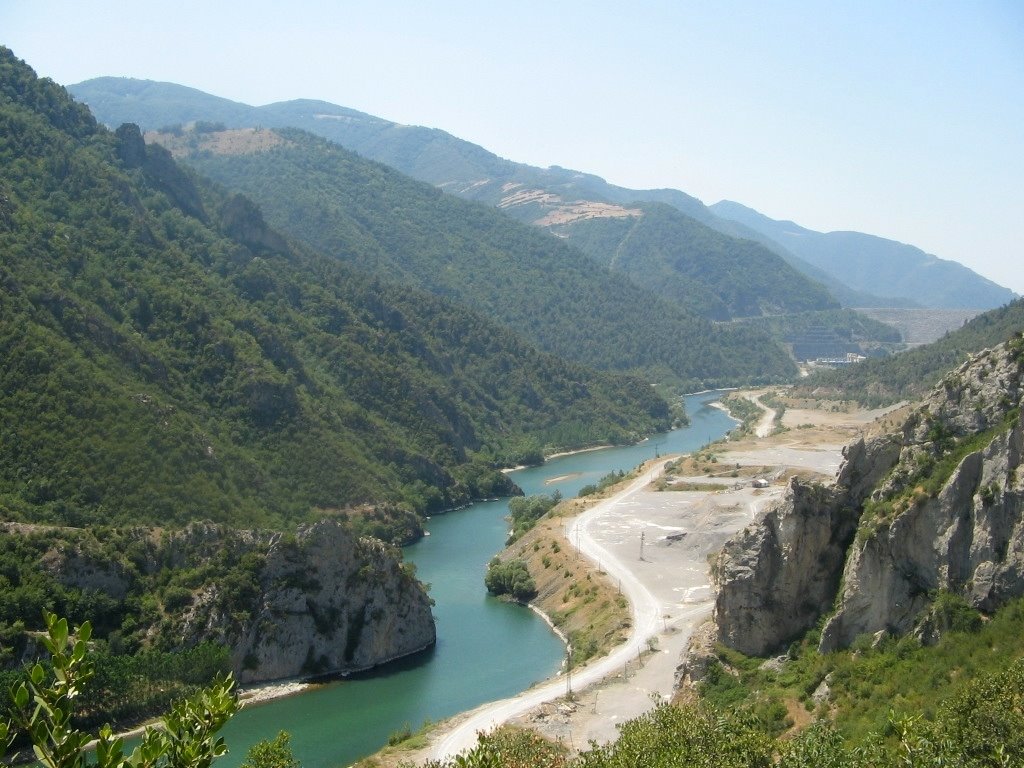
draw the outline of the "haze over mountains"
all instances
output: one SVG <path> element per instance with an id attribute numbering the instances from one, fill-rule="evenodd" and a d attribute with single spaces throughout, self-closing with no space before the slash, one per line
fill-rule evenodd
<path id="1" fill-rule="evenodd" d="M 543 169 L 512 162 L 437 129 L 406 126 L 321 101 L 297 100 L 254 108 L 177 85 L 120 78 L 99 78 L 68 87 L 73 94 L 90 104 L 101 121 L 114 125 L 130 121 L 150 130 L 197 120 L 219 122 L 228 127 L 299 127 L 463 197 L 499 206 L 512 216 L 549 229 L 663 295 L 714 319 L 835 307 L 835 302 L 801 276 L 823 284 L 845 306 L 908 306 L 990 308 L 1006 303 L 1015 295 L 959 265 L 932 257 L 913 247 L 858 233 L 832 233 L 814 238 L 808 229 L 796 240 L 750 216 L 741 216 L 726 202 L 710 208 L 679 190 L 630 190 L 610 184 L 596 176 L 556 167 Z M 765 285 L 767 300 L 737 291 L 723 297 L 719 292 L 730 267 L 713 270 L 711 284 L 704 283 L 708 265 L 723 256 L 763 281 L 774 275 L 779 286 Z M 637 236 L 659 244 L 654 248 L 636 249 Z M 757 241 L 738 246 L 735 237 Z M 664 206 L 640 206 L 636 203 L 660 203 Z"/>
<path id="2" fill-rule="evenodd" d="M 711 210 L 723 217 L 750 227 L 779 243 L 795 254 L 856 290 L 867 291 L 889 298 L 910 297 L 921 306 L 941 308 L 990 308 L 1004 304 L 1016 298 L 1013 292 L 982 277 L 957 262 L 940 259 L 913 246 L 857 232 L 818 232 L 804 228 L 790 221 L 776 221 L 736 202 L 722 201 L 711 206 Z"/>
<path id="3" fill-rule="evenodd" d="M 633 281 L 710 319 L 723 320 L 738 316 L 835 308 L 836 303 L 821 286 L 811 282 L 763 246 L 726 237 L 664 205 L 657 222 L 667 221 L 670 230 L 662 239 L 668 247 L 644 251 L 639 259 L 631 244 L 645 240 L 647 214 L 642 210 L 626 208 L 602 195 L 603 180 L 559 169 L 545 171 L 503 160 L 475 146 L 440 131 L 399 126 L 367 115 L 318 102 L 300 101 L 253 109 L 171 85 L 145 84 L 137 94 L 118 104 L 109 92 L 99 96 L 92 87 L 107 84 L 117 93 L 123 80 L 104 80 L 83 84 L 78 96 L 93 104 L 100 119 L 113 125 L 130 120 L 149 130 L 178 122 L 180 117 L 233 127 L 298 127 L 324 137 L 354 151 L 463 198 L 496 206 L 518 220 L 544 227 L 576 245 L 578 228 L 593 219 L 638 225 L 641 235 L 629 226 L 602 232 L 597 242 L 589 228 L 580 234 L 583 250 L 605 265 L 630 276 Z M 751 265 L 773 282 L 766 287 L 732 279 L 736 270 L 730 262 L 752 259 Z M 152 109 L 166 101 L 165 91 L 170 91 L 169 99 L 184 98 L 182 108 Z M 618 190 L 621 200 L 637 200 L 632 190 Z M 608 251 L 621 246 L 622 254 L 613 259 Z M 668 195 L 682 204 L 686 195 Z"/>

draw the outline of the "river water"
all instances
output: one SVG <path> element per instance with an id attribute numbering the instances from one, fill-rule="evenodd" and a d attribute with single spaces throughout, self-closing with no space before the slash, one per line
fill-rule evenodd
<path id="1" fill-rule="evenodd" d="M 507 500 L 480 503 L 430 519 L 426 527 L 431 534 L 403 551 L 406 559 L 416 564 L 419 578 L 429 584 L 437 626 L 437 644 L 433 649 L 375 670 L 299 695 L 244 709 L 231 720 L 223 732 L 231 752 L 216 763 L 221 768 L 239 766 L 251 745 L 285 730 L 291 734 L 292 751 L 305 768 L 333 768 L 347 765 L 385 745 L 389 736 L 407 724 L 415 730 L 426 720 L 439 720 L 492 700 L 509 697 L 556 673 L 565 654 L 561 641 L 537 615 L 523 607 L 501 602 L 488 596 L 482 582 L 488 560 L 502 548 L 507 531 Z M 515 471 L 512 476 L 527 494 L 560 491 L 565 498 L 575 496 L 579 489 L 616 470 L 628 470 L 657 455 L 688 452 L 722 436 L 736 423 L 720 410 L 707 405 L 721 396 L 720 391 L 687 396 L 685 405 L 692 424 L 632 446 L 585 452 L 550 460 L 542 466 Z"/>

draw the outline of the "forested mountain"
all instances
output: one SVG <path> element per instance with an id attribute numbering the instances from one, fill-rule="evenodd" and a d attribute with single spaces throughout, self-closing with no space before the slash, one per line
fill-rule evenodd
<path id="1" fill-rule="evenodd" d="M 900 331 L 892 326 L 851 309 L 834 310 L 793 313 L 761 318 L 751 318 L 735 321 L 739 323 L 754 324 L 765 329 L 778 340 L 788 344 L 799 344 L 823 330 L 831 334 L 841 343 L 848 343 L 853 351 L 868 355 L 881 356 L 897 347 L 902 348 Z"/>
<path id="2" fill-rule="evenodd" d="M 538 229 L 517 223 L 489 207 L 467 202 L 304 132 L 284 129 L 167 133 L 156 137 L 199 171 L 258 201 L 272 224 L 328 254 L 388 279 L 406 282 L 465 303 L 529 337 L 547 351 L 603 369 L 644 370 L 648 377 L 692 389 L 732 382 L 791 376 L 795 369 L 783 350 L 760 329 L 717 326 L 651 294 Z"/>
<path id="3" fill-rule="evenodd" d="M 771 238 L 796 255 L 855 289 L 886 297 L 908 297 L 925 307 L 990 309 L 1015 299 L 1013 292 L 996 284 L 958 263 L 937 258 L 913 246 L 858 232 L 818 232 L 804 228 L 790 221 L 776 221 L 735 202 L 722 201 L 710 207 L 717 215 L 737 221 Z"/>
<path id="4" fill-rule="evenodd" d="M 764 246 L 744 238 L 760 236 L 732 222 L 718 219 L 698 200 L 677 190 L 632 190 L 612 185 L 596 176 L 556 167 L 542 169 L 502 159 L 482 148 L 439 130 L 401 125 L 325 102 L 297 100 L 253 108 L 172 84 L 114 78 L 100 78 L 71 87 L 73 92 L 92 106 L 102 120 L 114 125 L 129 120 L 150 129 L 197 121 L 235 127 L 299 127 L 461 197 L 496 206 L 517 219 L 549 229 L 581 247 L 600 262 L 669 298 L 715 319 L 779 312 L 829 309 L 836 304 L 827 291 Z M 755 287 L 750 276 L 758 272 L 762 279 Z M 637 208 L 638 201 L 653 204 Z"/>
<path id="5" fill-rule="evenodd" d="M 838 308 L 838 304 L 823 286 L 806 278 L 764 247 L 752 241 L 729 237 L 703 225 L 666 204 L 645 203 L 637 206 L 641 216 L 586 216 L 548 225 L 551 230 L 611 269 L 628 275 L 637 284 L 703 315 L 717 320 Z"/>
<path id="6" fill-rule="evenodd" d="M 4 518 L 82 525 L 92 521 L 180 523 L 199 518 L 247 525 L 292 523 L 318 511 L 366 501 L 392 501 L 423 512 L 510 489 L 495 465 L 546 445 L 565 447 L 626 440 L 669 425 L 669 408 L 643 380 L 595 372 L 539 352 L 519 336 L 446 299 L 359 273 L 341 262 L 293 245 L 263 223 L 261 211 L 247 198 L 224 193 L 179 167 L 162 147 L 146 146 L 134 125 L 107 132 L 61 89 L 0 47 L 0 353 L 5 361 L 0 371 L 0 507 Z"/>
<path id="7" fill-rule="evenodd" d="M 664 204 L 729 237 L 756 241 L 813 281 L 821 282 L 843 306 L 917 306 L 989 308 L 1008 302 L 1014 295 L 956 263 L 932 257 L 910 246 L 859 233 L 806 233 L 817 238 L 789 238 L 777 223 L 727 200 L 710 207 L 690 195 L 675 189 L 634 190 L 613 185 L 594 175 L 555 166 L 543 169 L 503 159 L 481 147 L 440 130 L 399 124 L 322 101 L 298 100 L 252 107 L 175 84 L 107 77 L 91 80 L 68 87 L 72 93 L 90 105 L 101 120 L 112 126 L 129 121 L 150 129 L 195 121 L 217 121 L 228 127 L 299 127 L 463 197 L 505 207 L 513 216 L 542 219 L 541 208 L 580 213 L 580 205 L 626 207 L 645 202 Z M 873 282 L 869 270 L 849 269 L 841 256 L 852 250 L 875 255 L 884 262 L 888 254 L 902 264 L 939 266 L 940 278 L 917 273 L 923 284 L 893 271 L 893 265 L 883 263 Z M 823 238 L 828 245 L 822 252 L 816 243 Z"/>
<path id="8" fill-rule="evenodd" d="M 902 352 L 889 358 L 866 361 L 855 366 L 833 370 L 820 370 L 800 382 L 799 390 L 853 399 L 871 405 L 885 404 L 918 397 L 929 391 L 944 374 L 964 361 L 971 355 L 1004 342 L 1014 334 L 1024 329 L 1024 299 L 1017 299 L 1009 304 L 974 317 L 957 330 L 948 333 L 937 341 Z"/>

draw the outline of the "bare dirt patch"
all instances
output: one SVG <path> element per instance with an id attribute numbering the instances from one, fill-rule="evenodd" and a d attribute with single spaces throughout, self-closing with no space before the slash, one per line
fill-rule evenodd
<path id="1" fill-rule="evenodd" d="M 186 157 L 201 151 L 206 151 L 219 155 L 240 155 L 264 152 L 287 143 L 285 139 L 273 130 L 256 128 L 244 128 L 210 132 L 187 131 L 180 133 L 148 131 L 145 135 L 145 142 L 150 143 L 157 143 L 168 149 L 175 158 Z"/>
<path id="2" fill-rule="evenodd" d="M 841 461 L 841 446 L 874 427 L 870 420 L 879 414 L 813 406 L 801 403 L 803 429 L 793 428 L 770 437 L 721 441 L 679 461 L 677 478 L 694 490 L 667 492 L 657 490 L 657 481 L 620 499 L 612 487 L 605 492 L 616 501 L 591 522 L 588 533 L 613 562 L 642 584 L 656 602 L 658 631 L 628 661 L 589 687 L 573 687 L 572 699 L 557 699 L 512 716 L 512 723 L 534 729 L 578 752 L 592 740 L 603 743 L 618 736 L 617 726 L 651 708 L 655 701 L 674 697 L 676 668 L 690 636 L 709 617 L 715 596 L 707 562 L 729 537 L 784 496 L 790 476 L 827 480 L 834 476 Z M 564 534 L 567 519 L 543 519 L 536 529 L 514 545 L 508 556 L 528 557 L 536 581 L 538 557 L 544 581 L 538 603 L 576 607 L 571 613 L 579 618 L 602 597 L 586 602 L 593 584 L 610 587 L 609 597 L 618 592 L 600 573 L 604 567 L 582 557 L 576 560 L 572 537 Z M 559 509 L 567 516 L 584 515 L 591 502 L 572 500 Z M 798 728 L 809 715 L 796 701 L 788 714 Z M 769 478 L 768 488 L 753 488 L 754 477 Z M 435 745 L 442 741 L 449 722 L 432 735 Z M 426 749 L 407 757 L 420 760 L 430 754 Z M 581 587 L 564 602 L 570 583 Z M 598 657 L 580 671 L 602 663 Z M 545 555 L 550 561 L 547 569 L 542 566 Z"/>
<path id="3" fill-rule="evenodd" d="M 506 184 L 502 190 L 508 193 L 497 205 L 503 209 L 533 204 L 539 205 L 545 211 L 544 215 L 532 222 L 537 226 L 548 227 L 566 224 L 581 220 L 597 218 L 612 218 L 639 217 L 643 215 L 643 211 L 639 209 L 631 209 L 618 205 L 600 202 L 583 200 L 567 202 L 557 194 L 541 190 L 523 188 L 517 184 Z"/>
<path id="4" fill-rule="evenodd" d="M 643 211 L 636 209 L 630 209 L 616 205 L 597 202 L 581 201 L 583 202 L 564 203 L 533 223 L 538 226 L 546 227 L 562 225 L 582 220 L 601 218 L 637 218 L 643 216 Z"/>

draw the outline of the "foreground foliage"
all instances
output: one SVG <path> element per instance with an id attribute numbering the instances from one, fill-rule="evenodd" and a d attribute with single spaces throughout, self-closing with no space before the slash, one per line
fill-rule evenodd
<path id="1" fill-rule="evenodd" d="M 274 739 L 257 742 L 248 751 L 245 760 L 240 768 L 300 768 L 301 764 L 294 756 L 290 744 L 290 734 L 281 730 Z"/>
<path id="2" fill-rule="evenodd" d="M 519 738 L 512 752 L 504 735 L 483 738 L 477 747 L 450 761 L 428 763 L 429 768 L 504 768 L 508 766 L 545 765 L 555 768 L 716 768 L 828 768 L 920 768 L 955 765 L 964 768 L 1007 768 L 1024 762 L 1024 662 L 1018 661 L 1005 671 L 968 682 L 940 708 L 932 721 L 918 716 L 889 716 L 883 729 L 870 733 L 858 746 L 850 745 L 833 726 L 819 722 L 789 740 L 777 740 L 750 717 L 731 712 L 720 712 L 704 704 L 662 705 L 622 725 L 619 738 L 606 746 L 594 746 L 572 759 L 564 759 L 551 744 L 535 739 Z"/>
<path id="3" fill-rule="evenodd" d="M 74 724 L 73 711 L 77 699 L 87 692 L 87 685 L 94 673 L 93 661 L 87 655 L 92 626 L 87 622 L 71 633 L 67 620 L 48 613 L 45 617 L 48 632 L 41 640 L 51 657 L 52 673 L 49 677 L 40 663 L 33 666 L 27 679 L 11 690 L 10 720 L 0 720 L 0 755 L 13 742 L 30 744 L 36 759 L 47 768 L 80 768 L 92 764 L 100 768 L 209 768 L 215 758 L 226 752 L 226 744 L 216 734 L 239 708 L 231 676 L 222 678 L 192 698 L 178 701 L 162 719 L 159 727 L 147 727 L 137 748 L 129 755 L 125 755 L 123 739 L 114 736 L 109 725 L 104 725 L 96 735 L 81 730 Z M 95 757 L 90 761 L 86 747 L 95 740 Z"/>
<path id="4" fill-rule="evenodd" d="M 769 733 L 780 734 L 793 724 L 788 713 L 799 707 L 815 718 L 830 718 L 843 739 L 854 747 L 864 746 L 877 734 L 892 735 L 890 719 L 923 718 L 925 723 L 937 722 L 943 701 L 954 700 L 966 686 L 984 686 L 1011 668 L 1003 683 L 1021 686 L 1024 681 L 1024 600 L 1012 602 L 985 620 L 961 598 L 948 593 L 938 593 L 929 620 L 942 634 L 935 645 L 924 646 L 912 636 L 875 641 L 867 636 L 858 639 L 851 648 L 822 655 L 816 650 L 821 631 L 813 630 L 791 649 L 787 660 L 780 664 L 764 665 L 764 660 L 745 656 L 723 646 L 718 649 L 719 664 L 714 666 L 699 690 L 703 699 L 720 710 L 738 710 L 757 720 Z"/>

